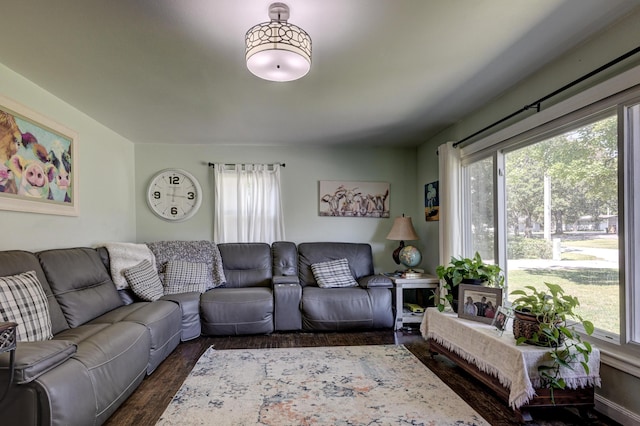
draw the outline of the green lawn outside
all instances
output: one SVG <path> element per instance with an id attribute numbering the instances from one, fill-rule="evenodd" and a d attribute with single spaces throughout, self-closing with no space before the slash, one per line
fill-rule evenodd
<path id="1" fill-rule="evenodd" d="M 578 240 L 562 239 L 562 245 L 569 247 L 586 247 L 593 248 L 614 249 L 618 249 L 618 238 L 593 238 L 595 239 Z"/>
<path id="2" fill-rule="evenodd" d="M 564 260 L 594 260 L 598 259 L 596 256 L 577 253 L 566 252 L 561 254 L 561 259 Z"/>
<path id="3" fill-rule="evenodd" d="M 561 285 L 564 289 L 566 294 L 570 294 L 577 297 L 580 302 L 579 314 L 585 319 L 592 321 L 597 328 L 618 334 L 620 329 L 619 314 L 619 296 L 618 269 L 572 268 L 565 269 L 524 269 L 509 271 L 508 278 L 508 292 L 530 285 L 540 289 L 546 288 L 543 282 L 549 282 Z M 513 300 L 514 296 L 510 296 L 509 300 Z"/>

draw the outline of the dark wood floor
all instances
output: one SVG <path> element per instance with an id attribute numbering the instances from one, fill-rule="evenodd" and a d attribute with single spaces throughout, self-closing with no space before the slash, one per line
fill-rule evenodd
<path id="1" fill-rule="evenodd" d="M 428 349 L 428 345 L 417 332 L 372 331 L 352 333 L 276 333 L 271 335 L 222 337 L 203 337 L 181 344 L 158 368 L 152 375 L 147 377 L 133 394 L 114 414 L 107 422 L 107 426 L 122 425 L 154 425 L 201 355 L 208 347 L 213 346 L 218 350 L 231 349 L 251 349 L 285 347 L 341 346 L 354 345 L 403 344 L 470 405 L 493 425 L 519 425 L 518 417 L 500 400 L 493 395 L 480 383 L 449 361 L 441 356 L 432 357 Z M 562 408 L 532 410 L 533 421 L 526 424 L 534 426 L 582 425 L 587 424 L 598 426 L 618 425 L 617 423 L 592 410 L 581 416 L 574 410 Z"/>

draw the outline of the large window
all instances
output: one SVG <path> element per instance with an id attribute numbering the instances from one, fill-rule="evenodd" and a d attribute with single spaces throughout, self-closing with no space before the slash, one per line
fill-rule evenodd
<path id="1" fill-rule="evenodd" d="M 570 130 L 558 135 L 513 151 L 505 152 L 504 176 L 506 192 L 507 277 L 510 291 L 530 285 L 543 289 L 545 281 L 560 284 L 570 294 L 579 296 L 581 303 L 580 314 L 594 322 L 605 333 L 618 335 L 620 327 L 619 290 L 618 185 L 617 119 L 615 115 Z"/>
<path id="2" fill-rule="evenodd" d="M 581 302 L 580 313 L 596 325 L 596 337 L 604 346 L 637 353 L 640 347 L 640 267 L 636 266 L 640 234 L 640 89 L 630 89 L 606 94 L 582 108 L 561 112 L 561 103 L 552 118 L 520 124 L 479 142 L 478 147 L 462 149 L 463 245 L 466 256 L 479 251 L 484 259 L 498 263 L 505 270 L 507 287 L 505 294 L 508 301 L 510 292 L 527 285 L 543 288 L 546 281 L 561 284 L 567 292 L 577 296 Z"/>
<path id="3" fill-rule="evenodd" d="M 494 263 L 494 216 L 493 163 L 492 158 L 487 158 L 470 164 L 465 171 L 468 183 L 468 190 L 466 199 L 469 201 L 466 211 L 465 223 L 471 223 L 470 241 L 469 242 L 472 253 L 478 252 L 484 261 L 490 263 Z"/>

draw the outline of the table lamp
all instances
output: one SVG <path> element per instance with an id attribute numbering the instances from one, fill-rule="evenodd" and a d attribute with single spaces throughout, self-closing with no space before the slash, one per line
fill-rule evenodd
<path id="1" fill-rule="evenodd" d="M 386 238 L 390 240 L 400 241 L 399 247 L 394 250 L 392 254 L 393 259 L 396 264 L 400 264 L 400 252 L 405 246 L 404 240 L 418 240 L 419 238 L 413 226 L 411 217 L 405 217 L 403 213 L 402 217 L 396 217 L 393 224 L 392 228 Z"/>

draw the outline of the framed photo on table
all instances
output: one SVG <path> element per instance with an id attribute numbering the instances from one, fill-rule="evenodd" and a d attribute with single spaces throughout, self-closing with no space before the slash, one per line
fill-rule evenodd
<path id="1" fill-rule="evenodd" d="M 512 315 L 512 310 L 503 306 L 499 306 L 497 310 L 494 318 L 491 324 L 495 327 L 501 337 L 507 326 L 508 322 Z"/>
<path id="2" fill-rule="evenodd" d="M 458 317 L 471 320 L 491 324 L 495 317 L 498 307 L 502 305 L 502 289 L 469 284 L 459 284 Z"/>

